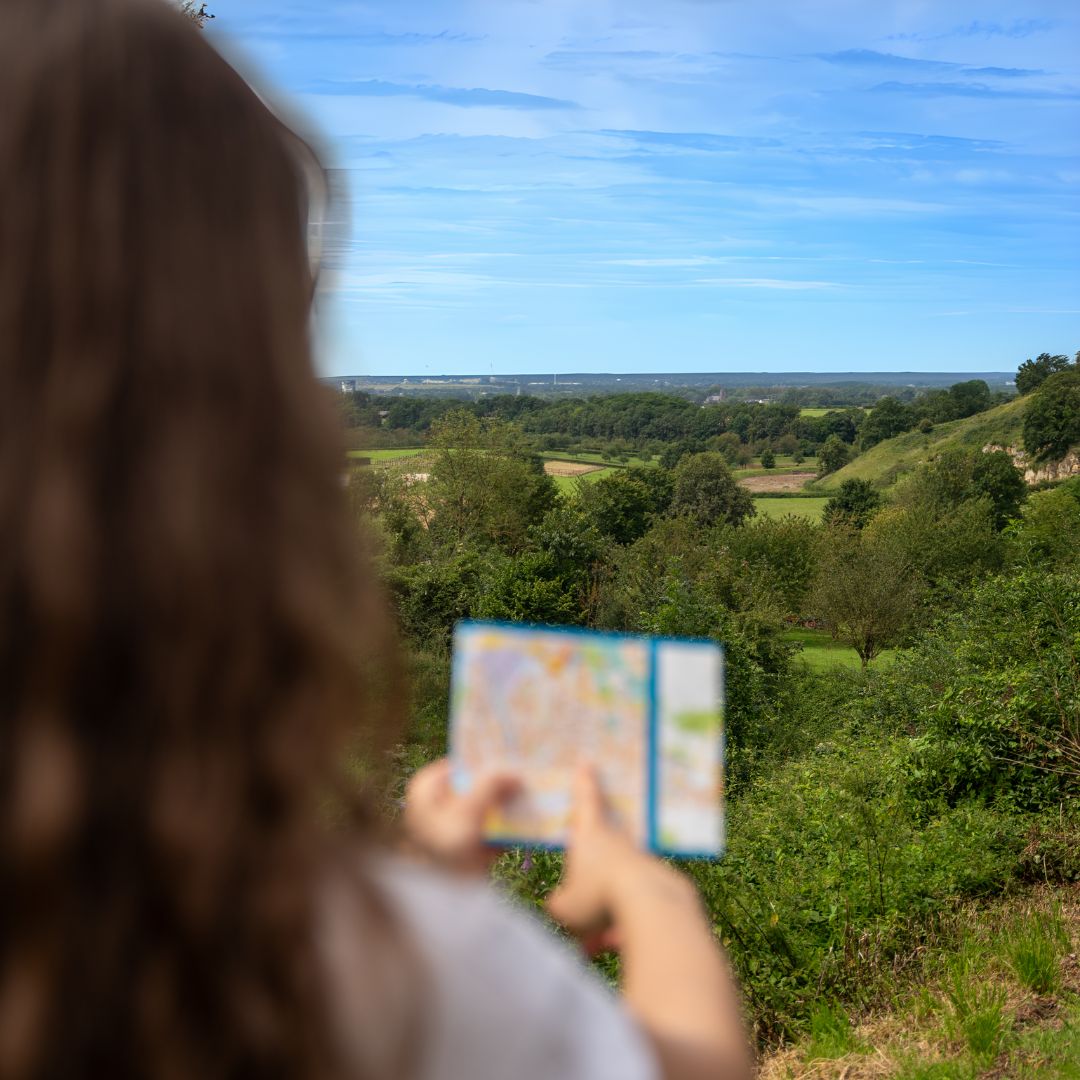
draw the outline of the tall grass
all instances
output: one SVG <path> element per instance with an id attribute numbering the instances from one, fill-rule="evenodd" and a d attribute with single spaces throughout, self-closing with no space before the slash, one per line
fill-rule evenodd
<path id="1" fill-rule="evenodd" d="M 846 1012 L 838 1005 L 825 1002 L 816 1007 L 810 1017 L 810 1039 L 806 1057 L 808 1061 L 837 1059 L 851 1053 L 863 1052 L 866 1048 L 857 1037 Z"/>
<path id="2" fill-rule="evenodd" d="M 1030 913 L 1018 919 L 1005 933 L 1002 943 L 1005 961 L 1018 982 L 1026 989 L 1038 995 L 1050 995 L 1060 992 L 1062 983 L 1061 960 L 1068 947 L 1068 934 L 1059 909 L 1055 909 L 1048 917 L 1045 913 Z"/>
<path id="3" fill-rule="evenodd" d="M 944 990 L 944 1028 L 949 1041 L 962 1043 L 977 1064 L 987 1064 L 996 1058 L 1013 1023 L 1005 1011 L 1007 995 L 1005 986 L 992 980 L 978 961 L 982 949 L 965 944 L 951 960 Z"/>

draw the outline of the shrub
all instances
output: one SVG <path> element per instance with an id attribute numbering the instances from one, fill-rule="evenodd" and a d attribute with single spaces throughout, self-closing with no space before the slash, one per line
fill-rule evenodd
<path id="1" fill-rule="evenodd" d="M 882 497 L 870 481 L 862 479 L 850 479 L 844 481 L 837 492 L 825 505 L 822 515 L 823 522 L 828 525 L 849 525 L 856 528 L 863 528 L 882 504 Z"/>
<path id="2" fill-rule="evenodd" d="M 1074 479 L 1057 487 L 1032 494 L 1025 505 L 1022 518 L 1012 523 L 1006 530 L 1010 550 L 1015 560 L 1036 565 L 1071 562 L 1080 554 L 1080 485 Z"/>
<path id="3" fill-rule="evenodd" d="M 971 797 L 1032 810 L 1054 807 L 1074 793 L 1080 774 L 1080 573 L 1075 570 L 1048 575 L 1030 569 L 1011 577 L 997 577 L 976 588 L 966 609 L 947 619 L 923 640 L 911 662 L 918 665 L 923 657 L 940 657 L 930 665 L 947 672 L 937 688 L 937 700 L 924 712 L 915 745 L 912 780 L 930 796 L 954 802 Z"/>
<path id="4" fill-rule="evenodd" d="M 1080 370 L 1071 368 L 1046 378 L 1024 412 L 1023 437 L 1025 449 L 1035 462 L 1059 461 L 1075 445 L 1080 442 Z"/>
<path id="5" fill-rule="evenodd" d="M 907 788 L 909 745 L 906 738 L 856 740 L 837 730 L 806 757 L 791 761 L 760 777 L 729 806 L 729 850 L 723 862 L 692 864 L 688 869 L 700 887 L 757 1016 L 761 1035 L 767 1039 L 804 1027 L 816 1004 L 823 999 L 861 1004 L 873 1001 L 914 951 L 933 915 L 961 896 L 989 895 L 1007 886 L 1016 869 L 1023 828 L 1007 815 L 976 804 L 945 808 L 927 819 Z"/>

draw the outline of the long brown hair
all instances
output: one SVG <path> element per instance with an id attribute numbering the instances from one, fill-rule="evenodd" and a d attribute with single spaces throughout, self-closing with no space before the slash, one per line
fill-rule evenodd
<path id="1" fill-rule="evenodd" d="M 333 857 L 326 826 L 329 785 L 350 734 L 358 729 L 372 656 L 392 662 L 379 628 L 384 625 L 344 510 L 338 430 L 312 372 L 309 344 L 311 280 L 305 240 L 309 157 L 298 140 L 192 26 L 159 0 L 4 0 L 0 44 L 0 1076 L 326 1076 L 338 1072 L 314 931 L 319 894 Z"/>

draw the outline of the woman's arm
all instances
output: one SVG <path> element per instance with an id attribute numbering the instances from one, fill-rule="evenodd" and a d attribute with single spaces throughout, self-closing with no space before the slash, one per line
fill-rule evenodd
<path id="1" fill-rule="evenodd" d="M 752 1074 L 752 1064 L 740 1013 L 738 994 L 692 883 L 666 862 L 640 851 L 611 821 L 594 770 L 582 769 L 576 780 L 574 811 L 562 882 L 547 904 L 552 916 L 584 941 L 618 947 L 623 959 L 623 997 L 628 1008 L 653 1045 L 665 1080 L 742 1080 Z M 480 840 L 484 813 L 514 793 L 516 786 L 512 777 L 494 777 L 469 796 L 456 795 L 449 782 L 449 765 L 444 760 L 421 769 L 407 789 L 404 821 L 419 849 L 448 869 L 475 873 L 486 865 L 489 854 Z"/>
<path id="2" fill-rule="evenodd" d="M 576 781 L 574 817 L 562 885 L 548 902 L 551 915 L 578 935 L 606 940 L 618 946 L 623 958 L 623 992 L 627 1004 L 656 1047 L 665 1080 L 696 1080 L 750 1077 L 752 1064 L 734 984 L 691 882 L 667 864 L 636 849 L 628 838 L 612 825 L 594 771 L 583 769 Z"/>

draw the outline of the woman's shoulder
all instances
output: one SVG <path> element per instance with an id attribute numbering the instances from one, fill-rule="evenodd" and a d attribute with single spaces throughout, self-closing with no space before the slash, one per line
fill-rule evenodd
<path id="1" fill-rule="evenodd" d="M 583 963 L 576 952 L 528 913 L 485 883 L 450 876 L 404 859 L 384 857 L 373 865 L 375 884 L 381 888 L 419 960 L 423 979 L 424 1080 L 513 1077 L 528 1080 L 557 1076 L 572 1080 L 643 1080 L 657 1076 L 651 1049 L 618 997 Z"/>

